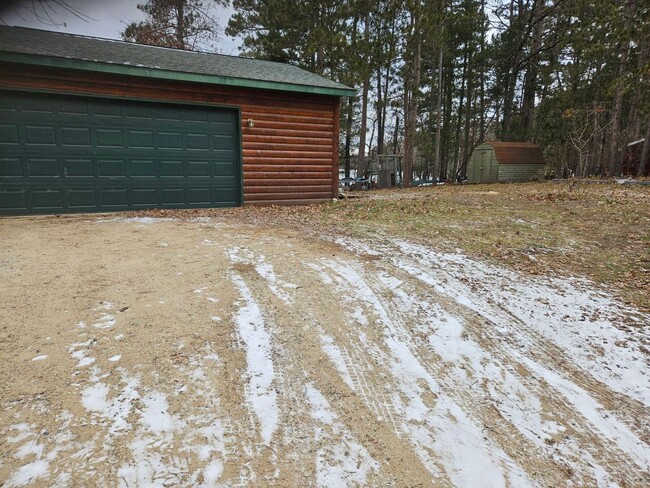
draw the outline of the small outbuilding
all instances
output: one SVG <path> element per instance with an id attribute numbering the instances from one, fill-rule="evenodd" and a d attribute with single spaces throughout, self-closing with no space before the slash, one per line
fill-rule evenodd
<path id="1" fill-rule="evenodd" d="M 483 143 L 475 148 L 468 162 L 467 169 L 468 183 L 520 182 L 544 178 L 545 164 L 543 154 L 540 147 L 534 143 L 522 142 L 504 142 L 497 141 Z"/>
<path id="2" fill-rule="evenodd" d="M 83 212 L 155 208 L 189 208 L 239 206 L 243 204 L 295 204 L 325 201 L 338 197 L 339 98 L 356 94 L 353 89 L 290 65 L 223 55 L 186 51 L 24 28 L 0 26 L 0 215 Z"/>
<path id="3" fill-rule="evenodd" d="M 620 174 L 644 177 L 650 176 L 650 162 L 646 156 L 646 161 L 641 172 L 639 170 L 643 153 L 643 147 L 646 139 L 644 138 L 628 143 L 625 148 L 623 161 L 621 167 Z"/>

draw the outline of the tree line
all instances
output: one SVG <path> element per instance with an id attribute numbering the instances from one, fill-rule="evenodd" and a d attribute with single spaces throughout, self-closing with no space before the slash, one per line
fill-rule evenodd
<path id="1" fill-rule="evenodd" d="M 638 1 L 582 0 L 307 0 L 233 0 L 236 14 L 230 19 L 226 33 L 243 37 L 243 55 L 291 63 L 358 88 L 359 96 L 344 101 L 341 124 L 343 131 L 341 151 L 347 170 L 356 151 L 362 158 L 371 152 L 404 154 L 405 184 L 413 169 L 425 174 L 450 178 L 463 173 L 474 146 L 486 140 L 531 141 L 542 145 L 551 171 L 558 176 L 602 174 L 615 175 L 624 169 L 627 144 L 645 137 L 644 153 L 647 161 L 650 121 L 649 59 L 650 43 L 650 3 Z"/>
<path id="2" fill-rule="evenodd" d="M 408 185 L 413 172 L 422 176 L 452 178 L 463 174 L 474 147 L 487 140 L 536 142 L 543 148 L 551 176 L 616 175 L 627 171 L 628 144 L 643 139 L 638 172 L 643 175 L 650 147 L 650 3 L 636 0 L 233 0 L 234 15 L 227 21 L 226 34 L 242 38 L 242 56 L 294 64 L 358 89 L 358 95 L 341 101 L 341 158 L 348 174 L 357 159 L 361 173 L 370 154 L 403 154 L 404 184 Z M 230 3 L 220 0 L 151 0 L 140 6 L 148 20 L 128 25 L 123 34 L 124 39 L 188 49 L 195 48 L 198 37 L 217 33 L 216 24 L 208 7 Z"/>

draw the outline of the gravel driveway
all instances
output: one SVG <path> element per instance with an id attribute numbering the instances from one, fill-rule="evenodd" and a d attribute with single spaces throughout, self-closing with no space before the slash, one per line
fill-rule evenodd
<path id="1" fill-rule="evenodd" d="M 457 486 L 461 487 L 540 486 L 650 486 L 650 317 L 620 305 L 588 282 L 524 276 L 456 254 L 446 254 L 402 240 L 385 238 L 360 241 L 327 236 L 306 238 L 289 229 L 256 227 L 217 218 L 187 220 L 87 216 L 0 218 L 0 486 L 19 486 Z"/>

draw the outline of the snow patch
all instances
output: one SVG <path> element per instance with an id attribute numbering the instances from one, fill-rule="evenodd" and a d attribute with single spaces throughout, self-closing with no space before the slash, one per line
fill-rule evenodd
<path id="1" fill-rule="evenodd" d="M 9 488 L 25 486 L 34 482 L 40 479 L 49 477 L 50 472 L 49 467 L 49 463 L 45 460 L 39 460 L 32 462 L 18 468 L 6 482 L 5 486 Z"/>
<path id="2" fill-rule="evenodd" d="M 266 281 L 269 288 L 272 292 L 276 296 L 287 305 L 293 304 L 294 298 L 286 291 L 290 289 L 298 289 L 297 285 L 280 279 L 276 274 L 272 265 L 265 261 L 264 255 L 255 256 L 252 250 L 235 247 L 228 250 L 227 254 L 231 262 L 236 263 L 248 264 L 253 266 L 258 275 Z"/>
<path id="3" fill-rule="evenodd" d="M 116 323 L 115 317 L 111 314 L 106 313 L 102 313 L 102 314 L 98 322 L 92 324 L 93 327 L 100 329 L 105 329 L 113 327 Z"/>
<path id="4" fill-rule="evenodd" d="M 311 383 L 306 383 L 305 388 L 305 395 L 310 408 L 310 415 L 317 425 L 315 429 L 315 440 L 319 443 L 326 444 L 328 447 L 321 447 L 316 454 L 316 484 L 320 487 L 355 486 L 367 486 L 368 474 L 379 472 L 379 465 L 362 445 L 358 443 L 345 426 L 340 422 L 326 399 L 318 389 Z"/>
<path id="5" fill-rule="evenodd" d="M 154 392 L 142 399 L 144 406 L 140 420 L 143 426 L 149 431 L 155 433 L 160 433 L 172 431 L 175 428 L 174 421 L 168 411 L 169 406 L 165 395 L 159 392 Z"/>
<path id="6" fill-rule="evenodd" d="M 321 331 L 320 336 L 321 348 L 332 362 L 347 386 L 354 390 L 354 386 L 348 369 L 345 360 L 341 351 L 335 343 L 333 338 Z"/>
<path id="7" fill-rule="evenodd" d="M 270 334 L 266 331 L 263 316 L 248 287 L 239 275 L 232 273 L 232 280 L 242 297 L 243 305 L 235 315 L 235 320 L 238 334 L 244 344 L 246 350 L 248 385 L 246 393 L 247 400 L 257 417 L 260 426 L 262 440 L 268 446 L 277 427 L 279 417 L 276 394 L 272 384 L 275 377 L 274 367 L 271 357 L 272 344 Z"/>

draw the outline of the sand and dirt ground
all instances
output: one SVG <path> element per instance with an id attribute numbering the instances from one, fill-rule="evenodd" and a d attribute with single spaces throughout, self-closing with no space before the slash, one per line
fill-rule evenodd
<path id="1" fill-rule="evenodd" d="M 255 226 L 216 217 L 176 219 L 83 215 L 0 219 L 0 486 L 33 486 L 367 486 L 550 487 L 565 486 L 650 487 L 650 316 L 620 303 L 589 281 L 518 273 L 456 252 L 444 252 L 396 237 L 366 239 L 301 233 L 288 228 Z"/>

